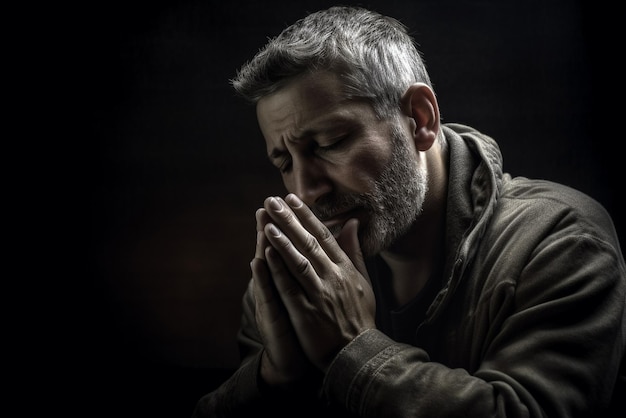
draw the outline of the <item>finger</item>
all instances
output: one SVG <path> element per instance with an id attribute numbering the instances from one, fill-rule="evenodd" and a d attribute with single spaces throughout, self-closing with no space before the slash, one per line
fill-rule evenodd
<path id="1" fill-rule="evenodd" d="M 358 237 L 358 232 L 359 220 L 354 218 L 347 221 L 340 232 L 337 238 L 337 244 L 341 247 L 357 269 L 367 280 L 371 285 L 371 283 Z"/>
<path id="2" fill-rule="evenodd" d="M 252 270 L 255 302 L 255 319 L 264 347 L 264 378 L 268 381 L 283 382 L 301 376 L 309 366 L 301 347 L 287 310 L 282 301 L 279 293 L 272 281 L 269 269 L 266 262 L 256 257 L 250 264 Z"/>
<path id="3" fill-rule="evenodd" d="M 254 287 L 254 293 L 257 312 L 268 318 L 273 318 L 280 315 L 281 305 L 280 298 L 272 282 L 266 262 L 259 258 L 254 258 L 250 264 Z"/>
<path id="4" fill-rule="evenodd" d="M 258 258 L 254 258 L 250 264 L 252 272 L 254 289 L 255 305 L 255 318 L 263 343 L 270 352 L 275 350 L 275 342 L 284 338 L 295 339 L 295 335 L 287 314 L 287 311 L 282 301 L 279 293 L 271 279 L 269 270 L 266 262 Z"/>
<path id="5" fill-rule="evenodd" d="M 264 230 L 265 226 L 271 219 L 264 208 L 260 208 L 255 212 L 256 226 L 256 237 L 255 258 L 265 259 L 265 254 L 264 256 L 265 249 L 269 244 L 265 235 Z"/>
<path id="6" fill-rule="evenodd" d="M 313 235 L 322 249 L 335 264 L 343 261 L 343 255 L 341 249 L 332 233 L 314 214 L 295 194 L 287 194 L 285 201 L 293 211 L 299 220 L 303 227 Z"/>
<path id="7" fill-rule="evenodd" d="M 259 208 L 255 213 L 256 227 L 258 232 L 259 231 L 263 231 L 264 227 L 264 225 L 271 221 L 271 217 L 270 217 L 265 209 L 266 208 Z"/>
<path id="8" fill-rule="evenodd" d="M 329 266 L 329 258 L 324 249 L 319 243 L 318 238 L 304 227 L 299 218 L 285 201 L 278 197 L 271 197 L 265 200 L 265 208 L 272 221 L 284 234 L 285 238 L 289 240 L 297 251 L 312 263 L 313 267 L 321 273 Z M 330 238 L 335 240 L 325 226 L 316 219 L 320 236 L 322 240 Z M 287 263 L 289 267 L 293 266 L 293 262 L 301 263 L 299 256 Z M 287 255 L 283 249 L 276 247 L 283 256 Z M 286 245 L 282 238 L 279 240 L 273 240 Z M 319 229 L 320 224 L 325 230 L 325 236 L 323 231 Z M 269 235 L 266 229 L 266 234 L 270 239 Z M 295 252 L 292 256 L 296 257 Z"/>
<path id="9" fill-rule="evenodd" d="M 269 243 L 266 236 L 265 235 L 264 231 L 257 231 L 256 233 L 256 237 L 255 258 L 258 259 L 264 260 L 265 258 L 265 249 L 269 244 Z"/>
<path id="10" fill-rule="evenodd" d="M 289 310 L 285 297 L 292 299 L 298 297 L 304 300 L 308 294 L 316 294 L 321 284 L 321 280 L 315 271 L 309 260 L 298 251 L 291 242 L 275 225 L 270 223 L 266 227 L 266 234 L 271 245 L 266 250 L 265 255 L 270 272 L 283 301 Z M 273 256 L 270 260 L 269 255 Z"/>

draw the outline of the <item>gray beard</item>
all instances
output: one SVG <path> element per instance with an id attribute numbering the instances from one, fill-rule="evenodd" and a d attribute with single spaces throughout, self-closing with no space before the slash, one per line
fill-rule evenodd
<path id="1" fill-rule="evenodd" d="M 325 218 L 331 215 L 348 209 L 359 208 L 367 213 L 366 221 L 360 226 L 359 237 L 362 251 L 365 257 L 370 257 L 388 248 L 394 241 L 407 232 L 410 227 L 422 210 L 427 188 L 428 175 L 424 167 L 418 164 L 409 147 L 398 123 L 393 123 L 391 135 L 393 147 L 391 159 L 375 183 L 372 193 L 348 193 L 337 195 L 331 195 L 324 197 L 311 208 L 315 215 L 321 218 Z M 343 226 L 339 225 L 330 230 L 335 236 Z"/>

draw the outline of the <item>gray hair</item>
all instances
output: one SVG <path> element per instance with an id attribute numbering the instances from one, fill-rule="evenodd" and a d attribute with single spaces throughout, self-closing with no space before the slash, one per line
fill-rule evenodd
<path id="1" fill-rule="evenodd" d="M 398 109 L 401 97 L 410 85 L 417 82 L 425 83 L 432 88 L 431 82 L 421 55 L 404 25 L 397 20 L 360 7 L 332 7 L 311 14 L 283 30 L 279 35 L 272 39 L 248 62 L 244 64 L 231 82 L 236 91 L 244 98 L 255 103 L 261 98 L 278 90 L 288 81 L 300 75 L 321 70 L 329 70 L 339 75 L 344 82 L 347 98 L 362 98 L 370 101 L 378 117 L 383 118 L 393 115 Z"/>

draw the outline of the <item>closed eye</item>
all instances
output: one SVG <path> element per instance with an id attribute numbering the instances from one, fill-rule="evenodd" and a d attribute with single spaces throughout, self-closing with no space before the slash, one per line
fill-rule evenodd
<path id="1" fill-rule="evenodd" d="M 288 152 L 274 147 L 268 156 L 272 164 L 282 173 L 288 171 L 291 167 L 291 158 Z"/>
<path id="2" fill-rule="evenodd" d="M 325 145 L 323 145 L 317 144 L 316 149 L 319 151 L 325 152 L 326 151 L 330 151 L 339 148 L 343 143 L 344 139 L 348 138 L 346 136 L 335 139 L 332 143 Z"/>
<path id="3" fill-rule="evenodd" d="M 292 165 L 291 159 L 283 159 L 277 166 L 277 167 L 281 173 L 285 173 L 289 171 L 291 169 Z"/>

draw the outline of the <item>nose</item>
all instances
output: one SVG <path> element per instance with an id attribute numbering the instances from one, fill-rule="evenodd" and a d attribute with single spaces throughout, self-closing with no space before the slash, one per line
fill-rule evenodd
<path id="1" fill-rule="evenodd" d="M 286 188 L 291 192 L 297 195 L 303 202 L 309 206 L 313 205 L 319 198 L 332 190 L 332 182 L 324 168 L 319 163 L 312 159 L 308 159 L 303 161 L 293 161 L 290 183 Z"/>

